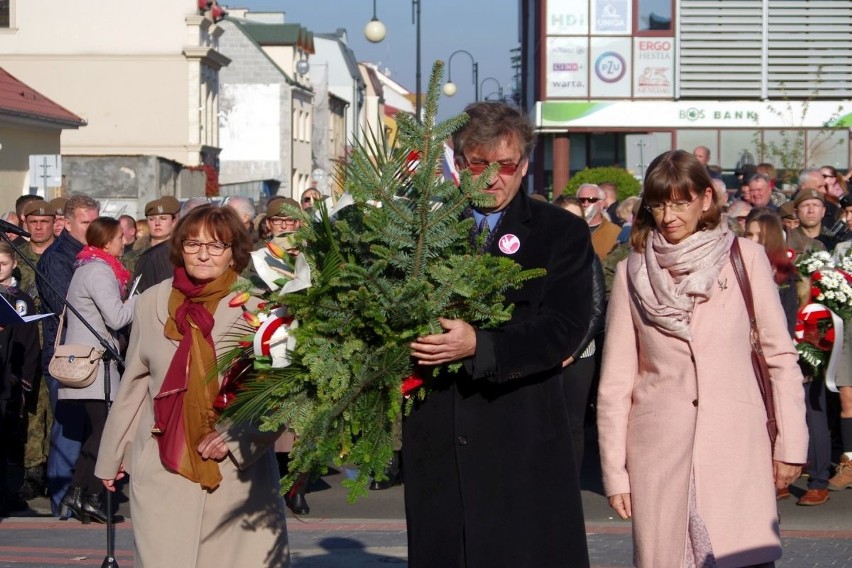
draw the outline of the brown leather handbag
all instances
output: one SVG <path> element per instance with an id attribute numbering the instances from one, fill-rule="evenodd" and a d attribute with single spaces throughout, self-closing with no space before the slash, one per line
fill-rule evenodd
<path id="1" fill-rule="evenodd" d="M 761 344 L 755 314 L 752 292 L 748 276 L 745 270 L 737 237 L 731 245 L 730 258 L 740 288 L 743 294 L 750 323 L 751 331 L 750 335 L 752 350 L 751 356 L 753 368 L 766 411 L 767 417 L 767 429 L 773 450 L 777 436 L 777 426 L 775 412 L 774 398 L 769 370 Z"/>

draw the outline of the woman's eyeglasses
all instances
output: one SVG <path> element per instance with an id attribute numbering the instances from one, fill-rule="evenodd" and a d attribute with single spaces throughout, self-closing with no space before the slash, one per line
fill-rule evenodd
<path id="1" fill-rule="evenodd" d="M 295 225 L 298 221 L 295 219 L 288 217 L 273 217 L 269 219 L 270 224 L 274 227 L 279 227 L 287 225 Z"/>
<path id="2" fill-rule="evenodd" d="M 182 249 L 185 254 L 195 254 L 200 252 L 202 246 L 206 247 L 207 253 L 211 256 L 221 256 L 231 245 L 216 241 L 210 242 L 202 242 L 191 240 L 187 240 L 182 243 Z"/>
<path id="3" fill-rule="evenodd" d="M 684 212 L 697 200 L 699 196 L 696 196 L 692 199 L 687 201 L 661 202 L 648 203 L 644 206 L 646 210 L 650 212 L 654 215 L 663 215 L 667 207 L 674 213 L 680 213 Z"/>

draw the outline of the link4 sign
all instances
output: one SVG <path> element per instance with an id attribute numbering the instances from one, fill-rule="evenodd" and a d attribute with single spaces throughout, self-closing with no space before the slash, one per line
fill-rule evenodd
<path id="1" fill-rule="evenodd" d="M 548 37 L 547 42 L 547 98 L 588 98 L 588 40 L 584 37 Z"/>

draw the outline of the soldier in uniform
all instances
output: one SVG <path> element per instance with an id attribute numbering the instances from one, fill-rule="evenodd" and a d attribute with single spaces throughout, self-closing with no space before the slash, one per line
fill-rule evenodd
<path id="1" fill-rule="evenodd" d="M 24 480 L 19 492 L 20 499 L 31 500 L 46 493 L 45 469 L 49 450 L 49 435 L 52 424 L 52 417 L 47 386 L 41 379 L 39 372 L 33 378 L 32 390 L 26 394 L 27 434 L 23 460 L 24 472 Z M 53 229 L 56 213 L 55 208 L 46 201 L 41 199 L 28 202 L 22 212 L 24 228 L 31 234 L 30 240 L 20 247 L 22 255 L 35 266 L 42 254 L 55 240 Z M 36 276 L 32 267 L 26 261 L 17 264 L 21 276 L 18 288 L 32 299 L 36 313 L 42 313 L 42 303 L 36 284 Z M 42 346 L 43 335 L 42 324 L 38 323 L 39 348 Z"/>

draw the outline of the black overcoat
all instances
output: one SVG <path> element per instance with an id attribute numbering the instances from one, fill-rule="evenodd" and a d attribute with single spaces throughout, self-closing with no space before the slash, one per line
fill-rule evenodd
<path id="1" fill-rule="evenodd" d="M 477 352 L 460 373 L 443 375 L 429 385 L 432 390 L 405 420 L 403 445 L 409 564 L 412 568 L 464 566 L 468 568 L 575 567 L 589 566 L 579 485 L 573 457 L 567 412 L 562 385 L 561 362 L 576 349 L 588 326 L 592 301 L 592 251 L 588 227 L 583 220 L 558 207 L 528 198 L 522 188 L 506 209 L 487 252 L 509 256 L 526 268 L 546 268 L 547 274 L 506 295 L 515 306 L 511 321 L 495 330 L 477 330 Z M 512 241 L 520 245 L 512 254 Z"/>

